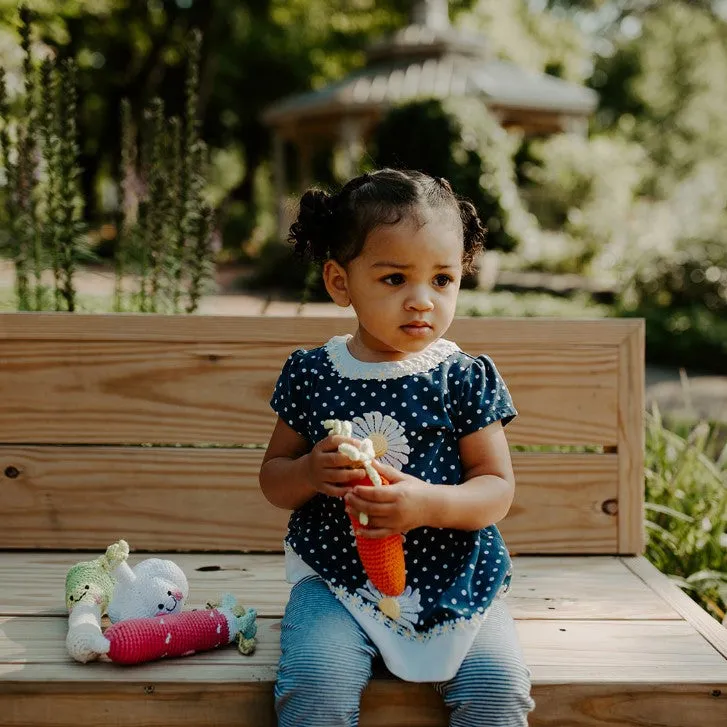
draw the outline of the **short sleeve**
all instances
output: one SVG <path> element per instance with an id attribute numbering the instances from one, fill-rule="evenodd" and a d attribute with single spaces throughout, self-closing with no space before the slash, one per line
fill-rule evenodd
<path id="1" fill-rule="evenodd" d="M 275 386 L 270 402 L 271 407 L 281 419 L 303 437 L 310 439 L 308 428 L 308 398 L 307 391 L 309 380 L 305 358 L 306 350 L 296 350 L 287 359 Z"/>
<path id="2" fill-rule="evenodd" d="M 470 366 L 462 365 L 455 367 L 455 375 L 458 380 L 453 392 L 455 397 L 452 403 L 454 410 L 453 422 L 457 436 L 462 437 L 484 428 L 497 421 L 501 421 L 505 427 L 517 414 L 508 389 L 492 360 L 486 356 L 480 356 L 471 360 Z"/>

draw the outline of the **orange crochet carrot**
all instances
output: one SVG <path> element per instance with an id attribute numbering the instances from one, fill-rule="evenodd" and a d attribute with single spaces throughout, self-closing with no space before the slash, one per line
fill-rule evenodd
<path id="1" fill-rule="evenodd" d="M 357 521 L 349 515 L 356 535 L 356 546 L 365 571 L 373 585 L 383 596 L 377 603 L 377 607 L 386 615 L 395 620 L 400 619 L 401 607 L 398 597 L 404 593 L 406 586 L 406 571 L 401 534 L 395 534 L 382 539 L 367 538 L 361 531 L 368 523 L 368 518 L 365 513 L 361 513 Z M 362 465 L 366 472 L 365 478 L 351 482 L 351 486 L 386 486 L 391 484 L 375 470 L 372 464 L 375 454 L 372 441 L 368 438 L 361 441 L 359 448 L 349 443 L 341 443 L 337 449 L 352 460 L 351 468 Z M 333 434 L 352 437 L 352 422 L 337 420 L 325 420 L 322 425 Z"/>
<path id="2" fill-rule="evenodd" d="M 384 596 L 395 597 L 402 594 L 406 585 L 406 575 L 404 555 L 401 534 L 395 534 L 382 539 L 376 539 L 368 538 L 358 532 L 366 527 L 361 525 L 349 515 L 356 533 L 356 546 L 364 568 L 372 583 Z M 366 478 L 352 482 L 351 485 L 375 486 L 367 476 Z M 390 484 L 385 478 L 381 477 L 383 487 Z"/>

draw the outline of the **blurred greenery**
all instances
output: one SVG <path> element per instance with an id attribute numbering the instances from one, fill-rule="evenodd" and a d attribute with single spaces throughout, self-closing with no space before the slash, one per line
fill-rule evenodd
<path id="1" fill-rule="evenodd" d="M 661 571 L 668 574 L 687 593 L 717 619 L 725 620 L 727 605 L 727 563 L 724 558 L 727 542 L 727 446 L 724 428 L 704 422 L 696 424 L 680 424 L 674 432 L 674 423 L 667 425 L 657 408 L 647 416 L 645 460 L 646 494 L 647 557 Z"/>
<path id="2" fill-rule="evenodd" d="M 719 0 L 451 0 L 449 13 L 455 25 L 484 32 L 491 56 L 595 88 L 601 100 L 586 137 L 570 134 L 535 139 L 486 133 L 487 116 L 469 106 L 456 122 L 495 142 L 465 151 L 497 169 L 513 157 L 515 170 L 504 168 L 504 176 L 519 184 L 507 197 L 525 222 L 506 267 L 550 274 L 577 273 L 613 290 L 617 301 L 610 314 L 644 316 L 648 322 L 648 358 L 723 372 L 727 366 L 724 325 L 727 296 L 727 128 L 723 123 L 727 108 L 727 2 Z M 184 108 L 185 40 L 193 26 L 203 32 L 199 106 L 200 134 L 211 147 L 206 199 L 213 205 L 221 239 L 220 260 L 242 260 L 277 275 L 285 258 L 280 249 L 265 244 L 273 237 L 275 213 L 269 132 L 260 120 L 264 107 L 289 94 L 323 87 L 362 66 L 368 43 L 406 23 L 411 0 L 142 0 L 28 0 L 37 17 L 34 48 L 78 64 L 80 169 L 89 239 L 105 255 L 111 247 L 121 193 L 118 184 L 121 155 L 120 106 L 129 97 L 134 123 L 139 127 L 151 98 L 162 97 L 167 114 L 180 116 Z M 21 54 L 16 0 L 0 0 L 0 64 L 7 69 L 14 114 L 22 114 Z M 507 249 L 506 214 L 493 205 L 492 246 Z M 458 181 L 461 187 L 475 181 L 473 196 L 492 196 L 492 175 L 473 174 Z M 315 177 L 330 182 L 332 156 L 323 154 L 314 161 Z M 308 272 L 290 269 L 288 287 L 299 295 Z M 0 171 L 0 196 L 5 181 Z"/>

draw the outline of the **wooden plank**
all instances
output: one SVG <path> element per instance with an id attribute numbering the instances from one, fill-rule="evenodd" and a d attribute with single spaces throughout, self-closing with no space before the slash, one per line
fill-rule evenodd
<path id="1" fill-rule="evenodd" d="M 681 620 L 681 616 L 616 557 L 604 556 L 533 557 L 519 556 L 514 559 L 514 578 L 507 602 L 514 617 L 519 619 Z M 164 553 L 157 556 L 174 560 L 186 574 L 190 585 L 189 608 L 202 607 L 225 592 L 236 593 L 244 604 L 255 608 L 261 617 L 281 617 L 291 588 L 285 581 L 283 555 L 245 555 Z M 92 558 L 90 553 L 0 553 L 0 616 L 53 615 L 65 617 L 66 613 L 61 594 L 66 572 L 74 563 Z M 135 553 L 128 560 L 132 566 L 147 556 Z"/>
<path id="2" fill-rule="evenodd" d="M 0 548 L 101 549 L 122 536 L 140 550 L 280 551 L 289 513 L 272 507 L 259 491 L 258 476 L 263 450 L 120 447 L 0 447 Z M 617 457 L 613 455 L 515 453 L 513 460 L 518 481 L 516 500 L 501 528 L 511 550 L 518 553 L 617 553 L 617 518 L 604 511 L 603 502 L 617 497 Z"/>
<path id="3" fill-rule="evenodd" d="M 626 683 L 660 685 L 677 684 L 711 684 L 727 690 L 727 661 L 685 621 L 583 621 L 558 619 L 516 621 L 517 631 L 534 684 L 554 683 L 585 684 Z M 192 684 L 214 681 L 238 683 L 275 680 L 279 655 L 279 620 L 261 618 L 258 625 L 258 647 L 253 655 L 244 658 L 232 645 L 186 658 L 153 663 L 129 669 L 101 661 L 83 665 L 73 662 L 66 652 L 65 641 L 67 621 L 64 617 L 0 617 L 0 682 L 27 682 L 36 680 L 85 682 L 94 681 L 164 683 L 188 681 Z"/>
<path id="4" fill-rule="evenodd" d="M 101 724 L 120 727 L 278 727 L 273 708 L 272 686 L 266 682 L 240 685 L 223 683 L 186 684 L 106 683 L 83 682 L 82 693 L 74 683 L 12 684 L 12 692 L 0 682 L 0 708 L 4 727 L 72 727 Z M 656 689 L 649 685 L 623 683 L 602 685 L 541 684 L 532 688 L 537 707 L 529 719 L 529 727 L 561 727 L 568 724 L 583 727 L 682 727 L 693 724 L 697 714 L 699 727 L 723 727 L 727 718 L 727 697 L 717 696 L 711 684 L 663 685 Z M 402 683 L 392 680 L 376 679 L 364 691 L 359 727 L 447 727 L 449 720 L 441 698 L 429 684 Z"/>
<path id="5" fill-rule="evenodd" d="M 279 343 L 294 347 L 305 341 L 323 342 L 333 335 L 355 332 L 355 320 L 308 317 L 282 318 L 259 316 L 191 316 L 119 313 L 106 315 L 44 312 L 40 313 L 0 313 L 0 341 L 36 340 L 63 341 L 154 341 L 163 342 L 236 343 L 240 341 Z M 531 345 L 550 345 L 554 347 L 594 346 L 594 341 L 607 346 L 618 346 L 624 338 L 641 325 L 637 319 L 610 319 L 574 320 L 539 318 L 487 318 L 457 317 L 445 335 L 467 350 L 468 344 L 486 341 L 514 344 L 526 341 Z"/>
<path id="6" fill-rule="evenodd" d="M 624 564 L 646 584 L 652 591 L 658 595 L 693 626 L 723 657 L 727 660 L 727 629 L 700 607 L 644 557 L 623 559 Z"/>
<path id="7" fill-rule="evenodd" d="M 645 547 L 644 508 L 644 455 L 645 439 L 644 424 L 645 390 L 644 369 L 645 327 L 642 321 L 640 326 L 624 339 L 620 347 L 619 358 L 619 383 L 618 392 L 619 402 L 618 425 L 619 480 L 619 549 L 621 553 L 641 554 Z"/>
<path id="8" fill-rule="evenodd" d="M 0 419 L 0 443 L 136 444 L 149 443 L 219 443 L 224 444 L 265 443 L 276 420 L 268 402 L 282 365 L 293 347 L 286 343 L 137 341 L 125 340 L 50 341 L 40 340 L 0 342 L 0 393 L 3 415 Z M 468 342 L 467 350 L 475 355 L 486 351 L 493 356 L 509 386 L 521 415 L 507 431 L 512 444 L 617 444 L 617 348 L 596 346 L 562 349 L 523 341 L 507 344 L 484 340 Z M 312 347 L 321 341 L 300 340 L 299 347 Z"/>

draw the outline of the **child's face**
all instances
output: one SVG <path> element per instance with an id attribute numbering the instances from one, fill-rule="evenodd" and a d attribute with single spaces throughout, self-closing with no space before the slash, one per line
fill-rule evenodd
<path id="1" fill-rule="evenodd" d="M 338 304 L 352 304 L 359 321 L 358 340 L 370 351 L 392 360 L 421 351 L 445 333 L 453 318 L 462 275 L 463 242 L 459 221 L 453 214 L 442 211 L 428 214 L 426 225 L 419 227 L 411 218 L 394 225 L 380 226 L 369 235 L 360 254 L 344 268 L 336 263 L 330 263 L 341 276 L 339 289 L 334 292 L 328 284 L 332 277 L 330 266 L 326 277 L 329 290 Z"/>

